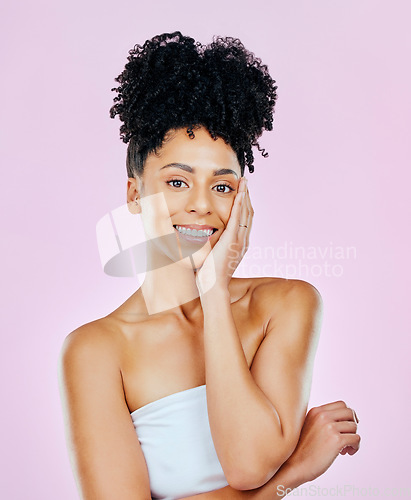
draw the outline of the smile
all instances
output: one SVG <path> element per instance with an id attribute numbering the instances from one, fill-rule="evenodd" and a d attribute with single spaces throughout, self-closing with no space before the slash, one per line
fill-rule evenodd
<path id="1" fill-rule="evenodd" d="M 209 238 L 218 230 L 215 228 L 197 229 L 178 225 L 173 226 L 179 234 L 183 236 L 187 240 L 201 243 L 206 242 L 208 238 Z"/>
<path id="2" fill-rule="evenodd" d="M 182 234 L 187 234 L 191 236 L 196 236 L 201 237 L 210 236 L 218 229 L 214 229 L 200 230 L 192 229 L 182 226 L 175 225 L 174 227 Z"/>

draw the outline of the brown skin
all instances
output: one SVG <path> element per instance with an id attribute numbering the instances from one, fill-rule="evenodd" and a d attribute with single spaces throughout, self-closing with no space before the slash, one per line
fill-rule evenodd
<path id="1" fill-rule="evenodd" d="M 229 366 L 239 365 L 235 380 L 243 380 L 244 386 L 238 385 L 239 395 L 245 394 L 244 407 L 255 407 L 254 418 L 272 419 L 264 408 L 276 407 L 269 432 L 274 436 L 278 422 L 296 422 L 287 431 L 283 457 L 264 464 L 267 468 L 261 476 L 250 477 L 246 485 L 233 472 L 235 466 L 224 462 L 225 452 L 235 446 L 234 442 L 217 437 L 224 430 L 212 425 L 213 438 L 230 486 L 217 491 L 195 496 L 206 498 L 274 498 L 273 493 L 277 484 L 292 488 L 323 473 L 344 447 L 352 455 L 360 445 L 353 413 L 342 401 L 312 410 L 305 418 L 313 355 L 319 332 L 321 305 L 317 294 L 307 282 L 277 278 L 228 278 L 225 283 L 218 281 L 213 296 L 227 302 L 230 313 L 214 319 L 209 311 L 211 303 L 204 300 L 197 287 L 200 272 L 194 273 L 189 260 L 180 261 L 181 245 L 188 244 L 176 236 L 176 244 L 161 240 L 155 245 L 149 244 L 149 265 L 157 271 L 147 274 L 144 285 L 118 308 L 105 317 L 82 326 L 66 337 L 60 360 L 60 376 L 72 465 L 82 498 L 102 500 L 116 498 L 123 500 L 150 499 L 150 492 L 147 467 L 130 415 L 135 410 L 162 397 L 207 383 L 207 396 L 212 415 L 218 416 L 219 396 L 216 390 L 218 373 L 207 372 L 207 362 L 211 365 L 223 351 Z M 211 249 L 215 248 L 234 213 L 233 208 L 237 191 L 246 189 L 239 184 L 241 174 L 235 153 L 220 139 L 213 141 L 206 130 L 200 129 L 192 141 L 183 130 L 170 132 L 159 154 L 149 154 L 142 179 L 128 179 L 127 198 L 131 212 L 139 213 L 145 225 L 148 239 L 173 232 L 171 224 L 207 224 L 218 229 L 207 245 L 195 254 L 195 264 L 200 270 Z M 296 303 L 301 304 L 302 326 L 293 332 L 295 345 L 306 345 L 305 350 L 299 349 L 299 355 L 283 366 L 281 376 L 269 371 L 276 360 L 273 352 L 282 350 L 281 334 L 269 325 L 282 325 L 281 331 L 287 332 L 287 320 Z M 232 331 L 231 348 L 210 340 L 213 332 L 205 329 L 205 316 L 213 322 L 223 321 L 222 331 Z M 251 202 L 247 191 L 244 206 L 237 214 L 249 228 L 243 234 L 243 246 L 247 248 L 252 216 Z M 309 382 L 303 389 L 290 385 L 295 371 Z M 161 168 L 175 161 L 196 168 L 193 174 L 175 167 Z M 236 426 L 244 412 L 238 410 L 229 417 Z M 250 417 L 248 424 L 258 440 L 258 426 Z M 235 171 L 216 177 L 212 172 L 222 168 Z M 229 184 L 234 191 L 217 187 L 223 183 Z M 293 400 L 280 391 L 294 393 Z M 180 284 L 170 293 L 170 284 Z M 261 454 L 269 451 L 268 447 L 257 451 Z M 172 179 L 178 179 L 182 183 L 168 183 Z M 218 270 L 225 268 L 220 258 Z M 163 195 L 158 204 L 155 194 Z M 267 386 L 267 379 L 278 381 Z"/>

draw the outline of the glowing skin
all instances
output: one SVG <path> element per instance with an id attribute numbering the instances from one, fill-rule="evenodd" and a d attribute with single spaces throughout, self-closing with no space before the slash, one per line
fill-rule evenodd
<path id="1" fill-rule="evenodd" d="M 127 199 L 129 206 L 135 206 L 135 200 L 139 201 L 136 212 L 140 214 L 147 238 L 147 268 L 154 271 L 147 273 L 142 289 L 147 309 L 151 313 L 157 312 L 182 305 L 198 297 L 198 290 L 195 283 L 195 272 L 202 264 L 221 236 L 228 222 L 241 177 L 241 169 L 234 150 L 221 139 L 214 140 L 205 128 L 195 129 L 195 139 L 190 139 L 184 128 L 169 132 L 158 154 L 153 153 L 148 156 L 142 178 L 128 178 Z M 173 226 L 178 226 L 187 230 L 213 230 L 213 235 L 201 237 L 183 234 Z M 194 273 L 191 257 L 192 253 L 195 262 Z M 170 294 L 170 284 L 173 284 L 173 294 Z"/>
<path id="2" fill-rule="evenodd" d="M 266 500 L 283 497 L 284 491 L 314 479 L 325 472 L 339 454 L 355 454 L 359 448 L 358 421 L 353 410 L 340 400 L 306 411 L 314 357 L 322 315 L 321 297 L 311 284 L 301 281 L 270 277 L 260 278 L 230 278 L 231 261 L 227 251 L 234 239 L 240 255 L 247 246 L 253 212 L 248 191 L 240 176 L 240 170 L 235 153 L 221 139 L 214 141 L 205 130 L 195 130 L 195 139 L 190 139 L 184 129 L 170 133 L 158 155 L 149 155 L 142 178 L 128 179 L 127 198 L 130 210 L 142 218 L 147 237 L 147 273 L 143 285 L 117 309 L 103 318 L 84 325 L 67 336 L 60 360 L 60 374 L 75 473 L 85 499 L 98 498 L 151 499 L 147 466 L 130 417 L 131 412 L 163 397 L 203 384 L 207 384 L 207 409 L 214 444 L 229 485 L 221 489 L 184 498 L 188 500 Z M 175 226 L 217 230 L 203 243 L 180 234 Z M 217 279 L 212 293 L 199 295 L 197 284 L 206 282 L 211 268 L 214 261 Z"/>

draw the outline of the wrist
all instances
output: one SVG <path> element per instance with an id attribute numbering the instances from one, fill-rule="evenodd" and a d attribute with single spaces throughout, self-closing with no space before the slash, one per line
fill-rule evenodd
<path id="1" fill-rule="evenodd" d="M 271 479 L 266 484 L 259 488 L 259 494 L 256 500 L 262 500 L 285 499 L 286 495 L 299 486 L 304 483 L 301 477 L 300 471 L 298 467 L 295 467 L 291 464 L 285 462 Z"/>
<path id="2" fill-rule="evenodd" d="M 277 473 L 274 477 L 277 476 L 277 480 L 283 482 L 285 488 L 289 488 L 293 489 L 305 483 L 306 480 L 300 466 L 294 463 L 286 461 L 281 467 Z"/>
<path id="3" fill-rule="evenodd" d="M 202 291 L 203 289 L 199 286 L 199 294 L 201 302 L 205 305 L 209 303 L 215 304 L 216 302 L 221 304 L 221 301 L 228 301 L 230 304 L 230 294 L 228 288 L 228 286 L 222 283 L 218 283 L 216 282 L 213 286 L 206 291 Z"/>

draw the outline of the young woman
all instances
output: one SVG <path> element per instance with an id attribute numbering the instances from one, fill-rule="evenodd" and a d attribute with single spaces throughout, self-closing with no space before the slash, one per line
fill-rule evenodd
<path id="1" fill-rule="evenodd" d="M 122 139 L 129 143 L 127 155 L 127 200 L 130 212 L 142 219 L 147 239 L 147 274 L 141 287 L 117 309 L 105 317 L 82 326 L 67 336 L 61 354 L 61 383 L 70 455 L 81 497 L 88 500 L 143 500 L 153 498 L 270 499 L 284 496 L 286 490 L 319 477 L 340 453 L 354 454 L 359 448 L 356 413 L 341 400 L 307 411 L 314 359 L 320 328 L 322 309 L 320 293 L 306 281 L 275 278 L 235 278 L 231 277 L 247 249 L 254 214 L 244 174 L 246 166 L 253 173 L 253 145 L 261 151 L 257 141 L 264 129 L 271 130 L 277 88 L 266 67 L 235 38 L 218 38 L 206 47 L 177 32 L 158 36 L 131 50 L 125 69 L 116 80 L 120 83 L 110 116 L 120 115 Z"/>

